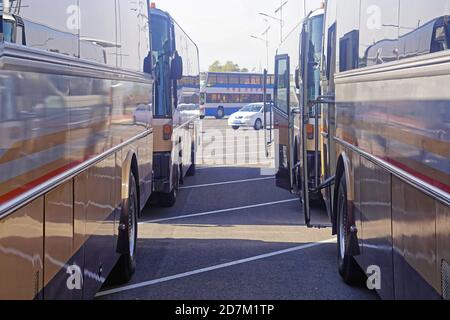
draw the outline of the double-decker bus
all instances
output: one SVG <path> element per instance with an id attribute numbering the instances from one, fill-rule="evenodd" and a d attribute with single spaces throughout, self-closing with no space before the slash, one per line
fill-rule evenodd
<path id="1" fill-rule="evenodd" d="M 87 299 L 93 297 L 114 268 L 114 278 L 121 282 L 130 279 L 136 265 L 137 220 L 152 191 L 153 151 L 152 105 L 153 83 L 147 1 L 115 0 L 17 0 L 6 1 L 1 18 L 2 30 L 0 48 L 0 299 Z"/>
<path id="2" fill-rule="evenodd" d="M 215 117 L 221 119 L 238 111 L 243 107 L 252 103 L 259 103 L 263 102 L 263 75 L 259 73 L 243 73 L 233 72 L 229 73 L 215 72 L 208 72 L 206 75 L 206 85 L 203 91 L 205 105 L 204 106 L 204 114 L 208 117 Z M 273 75 L 268 75 L 267 80 L 267 95 L 270 102 L 273 92 L 273 83 L 274 79 Z"/>
<path id="3" fill-rule="evenodd" d="M 162 206 L 171 207 L 176 203 L 177 193 L 186 176 L 194 176 L 196 168 L 195 161 L 200 113 L 194 113 L 195 109 L 200 110 L 200 83 L 199 54 L 197 46 L 185 32 L 168 13 L 158 9 L 152 4 L 150 11 L 152 34 L 152 52 L 155 74 L 155 103 L 153 125 L 155 133 L 154 146 L 154 159 L 153 163 L 155 186 L 154 199 Z"/>
<path id="4" fill-rule="evenodd" d="M 298 34 L 298 51 L 279 52 L 276 58 L 275 105 L 274 114 L 279 147 L 277 185 L 301 195 L 306 223 L 309 227 L 332 227 L 332 234 L 337 234 L 338 268 L 347 284 L 362 284 L 370 273 L 370 287 L 375 288 L 381 297 L 387 299 L 450 299 L 450 293 L 450 120 L 449 91 L 443 88 L 450 77 L 450 0 L 439 0 L 428 2 L 417 0 L 327 0 L 324 14 L 318 10 L 306 17 Z M 289 93 L 290 86 L 298 89 L 298 96 L 293 98 Z M 312 150 L 313 160 L 307 161 Z M 314 125 L 311 131 L 311 117 Z"/>

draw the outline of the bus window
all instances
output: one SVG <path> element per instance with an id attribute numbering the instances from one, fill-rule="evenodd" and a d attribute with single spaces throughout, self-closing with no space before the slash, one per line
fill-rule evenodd
<path id="1" fill-rule="evenodd" d="M 113 0 L 98 0 L 94 1 L 86 0 L 80 0 L 80 9 L 83 13 L 81 17 L 80 44 L 80 58 L 89 60 L 109 65 L 115 67 L 117 64 L 117 48 L 118 48 L 115 29 L 116 12 L 115 1 Z M 102 18 L 105 23 L 99 24 L 97 22 L 97 16 L 100 11 L 102 12 Z"/>
<path id="2" fill-rule="evenodd" d="M 379 22 L 367 23 L 361 23 L 360 28 L 360 34 L 359 51 L 361 67 L 377 65 L 386 63 L 398 60 L 399 15 L 399 0 L 381 0 L 376 3 L 383 14 L 380 15 L 381 20 Z M 367 21 L 373 13 L 374 8 L 372 0 L 361 0 L 361 21 Z M 338 27 L 338 39 L 342 37 L 342 29 L 340 24 Z M 354 29 L 350 28 L 343 31 L 346 33 Z M 349 18 L 353 17 L 349 14 L 344 16 Z M 340 12 L 345 10 L 340 7 Z M 414 22 L 417 24 L 417 20 Z"/>
<path id="3" fill-rule="evenodd" d="M 217 76 L 214 74 L 209 74 L 207 80 L 207 87 L 212 87 L 216 85 L 217 83 Z"/>
<path id="4" fill-rule="evenodd" d="M 156 15 L 151 18 L 152 38 L 152 53 L 155 65 L 156 65 L 156 72 L 158 85 L 155 91 L 155 98 L 154 117 L 168 117 L 172 116 L 171 97 L 171 91 L 170 80 L 168 79 L 166 67 L 170 62 L 170 30 L 168 20 L 161 16 Z"/>
<path id="5" fill-rule="evenodd" d="M 239 76 L 237 75 L 229 75 L 229 76 L 228 80 L 230 85 L 238 85 L 239 83 Z"/>
<path id="6" fill-rule="evenodd" d="M 262 83 L 262 81 L 261 76 L 251 76 L 251 84 L 254 85 L 261 85 Z"/>
<path id="7" fill-rule="evenodd" d="M 310 25 L 309 30 L 311 30 L 309 41 L 308 74 L 308 86 L 307 91 L 309 101 L 316 100 L 321 93 L 320 90 L 320 64 L 322 52 L 323 19 L 323 15 L 312 18 L 309 22 Z"/>
<path id="8" fill-rule="evenodd" d="M 169 41 L 169 27 L 166 19 L 162 17 L 156 16 L 151 18 L 152 39 L 152 43 L 153 61 L 156 63 L 158 60 L 160 55 L 166 54 L 168 49 L 167 45 Z"/>
<path id="9" fill-rule="evenodd" d="M 277 60 L 277 64 L 276 68 L 277 72 L 276 99 L 276 107 L 285 113 L 288 114 L 288 104 L 289 82 L 288 57 Z"/>
<path id="10" fill-rule="evenodd" d="M 228 79 L 227 75 L 217 75 L 217 84 L 226 85 L 228 84 Z"/>
<path id="11" fill-rule="evenodd" d="M 250 85 L 251 83 L 251 81 L 250 76 L 246 75 L 241 75 L 240 78 L 240 84 L 245 85 Z"/>
<path id="12" fill-rule="evenodd" d="M 16 37 L 16 44 L 25 45 L 24 40 L 23 33 L 24 35 L 24 30 L 23 26 L 17 26 Z"/>
<path id="13" fill-rule="evenodd" d="M 437 52 L 446 50 L 450 47 L 448 46 L 446 30 L 445 26 L 438 26 L 434 32 L 433 39 L 432 38 L 431 52 Z"/>
<path id="14" fill-rule="evenodd" d="M 119 66 L 128 69 L 135 71 L 143 71 L 144 60 L 147 56 L 150 49 L 149 38 L 148 36 L 149 32 L 148 20 L 143 18 L 147 10 L 146 4 L 141 1 L 118 1 L 118 14 L 120 25 L 120 30 L 118 40 L 120 44 Z"/>
<path id="15" fill-rule="evenodd" d="M 14 26 L 14 22 L 10 20 L 3 20 L 3 31 L 4 41 L 9 42 L 13 42 L 13 36 Z"/>

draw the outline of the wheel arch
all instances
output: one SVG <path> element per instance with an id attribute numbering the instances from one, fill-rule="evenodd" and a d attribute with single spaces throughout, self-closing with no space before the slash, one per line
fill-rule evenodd
<path id="1" fill-rule="evenodd" d="M 134 176 L 136 183 L 138 202 L 139 208 L 140 206 L 141 195 L 140 191 L 138 158 L 136 152 L 133 150 L 129 150 L 125 159 L 122 164 L 122 180 L 121 197 L 123 203 L 129 196 L 129 179 L 131 172 Z"/>
<path id="2" fill-rule="evenodd" d="M 347 182 L 347 199 L 353 199 L 353 197 L 350 190 L 353 188 L 349 188 L 350 178 L 350 162 L 348 156 L 344 151 L 339 156 L 337 163 L 335 179 L 334 190 L 332 218 L 332 223 L 333 235 L 337 235 L 337 203 L 340 183 L 342 178 L 345 178 Z"/>

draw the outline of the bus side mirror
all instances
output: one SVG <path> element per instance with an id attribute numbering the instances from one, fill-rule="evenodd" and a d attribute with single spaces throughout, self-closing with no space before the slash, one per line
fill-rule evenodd
<path id="1" fill-rule="evenodd" d="M 151 53 L 150 52 L 144 60 L 144 68 L 143 72 L 147 74 L 152 74 L 153 72 L 153 57 Z"/>
<path id="2" fill-rule="evenodd" d="M 183 62 L 182 57 L 177 54 L 179 53 L 176 53 L 171 65 L 171 76 L 172 80 L 181 80 L 183 76 Z"/>
<path id="3" fill-rule="evenodd" d="M 295 71 L 295 83 L 296 89 L 300 90 L 301 89 L 300 76 L 300 69 L 298 66 Z"/>

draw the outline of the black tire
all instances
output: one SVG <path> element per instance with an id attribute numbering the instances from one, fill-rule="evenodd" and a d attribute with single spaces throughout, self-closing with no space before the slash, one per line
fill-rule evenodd
<path id="1" fill-rule="evenodd" d="M 158 201 L 160 206 L 165 208 L 169 208 L 173 207 L 176 203 L 177 199 L 178 191 L 180 183 L 180 172 L 179 169 L 176 173 L 175 184 L 171 192 L 169 193 L 160 193 L 158 196 Z"/>
<path id="2" fill-rule="evenodd" d="M 196 156 L 195 149 L 196 151 L 195 143 L 193 143 L 191 147 L 191 165 L 186 173 L 187 178 L 188 177 L 192 177 L 195 176 L 196 172 Z"/>
<path id="3" fill-rule="evenodd" d="M 218 108 L 216 112 L 216 119 L 223 119 L 225 116 L 225 112 L 223 107 L 218 107 Z"/>
<path id="4" fill-rule="evenodd" d="M 131 171 L 129 181 L 129 198 L 125 203 L 126 208 L 123 209 L 128 211 L 125 213 L 127 222 L 125 226 L 126 230 L 125 232 L 128 236 L 128 252 L 121 256 L 115 270 L 115 274 L 114 283 L 121 284 L 129 282 L 135 272 L 136 268 L 137 237 L 138 233 L 138 225 L 139 207 L 138 200 L 136 179 L 133 173 Z"/>
<path id="5" fill-rule="evenodd" d="M 350 240 L 350 232 L 349 217 L 347 207 L 347 185 L 345 177 L 341 177 L 338 191 L 337 206 L 337 215 L 338 259 L 338 263 L 339 271 L 345 283 L 352 286 L 362 286 L 367 278 L 357 263 L 354 257 L 347 254 L 348 243 Z"/>
<path id="6" fill-rule="evenodd" d="M 173 190 L 169 193 L 160 193 L 158 197 L 158 201 L 160 206 L 164 208 L 169 208 L 173 207 L 176 203 L 178 190 L 176 189 L 178 188 L 173 188 Z"/>
<path id="7" fill-rule="evenodd" d="M 236 131 L 237 129 L 238 131 L 240 127 L 238 126 L 232 126 L 232 129 Z"/>
<path id="8" fill-rule="evenodd" d="M 255 122 L 254 127 L 255 130 L 258 131 L 262 129 L 263 127 L 263 125 L 261 119 L 258 118 Z"/>
<path id="9" fill-rule="evenodd" d="M 192 164 L 188 170 L 186 174 L 187 177 L 192 177 L 196 175 L 196 165 L 197 164 L 193 163 Z"/>

